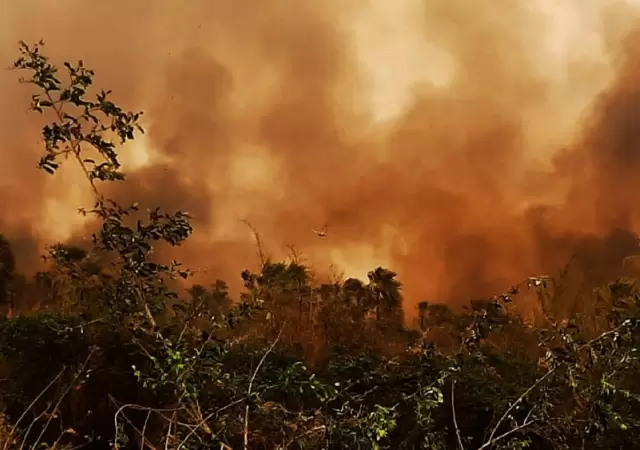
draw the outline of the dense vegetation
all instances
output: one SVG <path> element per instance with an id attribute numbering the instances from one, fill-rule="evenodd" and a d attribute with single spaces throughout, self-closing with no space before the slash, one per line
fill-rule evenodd
<path id="1" fill-rule="evenodd" d="M 126 112 L 110 101 L 109 92 L 92 93 L 93 72 L 82 65 L 66 63 L 60 73 L 43 53 L 41 45 L 20 45 L 21 56 L 14 65 L 35 88 L 31 109 L 52 115 L 52 122 L 43 128 L 44 152 L 38 167 L 53 175 L 62 163 L 80 165 L 96 198 L 93 209 L 84 211 L 100 224 L 88 249 L 55 244 L 48 252 L 49 268 L 30 281 L 17 274 L 10 242 L 0 238 L 0 302 L 13 313 L 0 319 L 0 450 L 29 448 L 268 449 L 577 449 L 639 448 L 640 400 L 638 389 L 639 292 L 633 280 L 619 279 L 602 287 L 594 313 L 588 316 L 555 317 L 546 279 L 528 279 L 529 288 L 538 290 L 545 315 L 545 327 L 532 327 L 510 311 L 517 297 L 517 289 L 491 299 L 473 302 L 459 314 L 441 305 L 419 304 L 419 332 L 404 326 L 400 283 L 392 271 L 382 268 L 372 270 L 366 283 L 355 279 L 319 285 L 303 263 L 262 260 L 259 272 L 243 271 L 245 292 L 233 302 L 222 280 L 210 286 L 194 285 L 183 295 L 174 280 L 192 275 L 176 262 L 160 263 L 153 254 L 154 243 L 180 244 L 193 233 L 187 214 L 168 214 L 156 209 L 141 211 L 137 205 L 120 205 L 103 195 L 105 183 L 126 182 L 113 138 L 124 144 L 140 132 L 138 113 Z M 36 298 L 46 307 L 16 314 L 18 300 Z"/>

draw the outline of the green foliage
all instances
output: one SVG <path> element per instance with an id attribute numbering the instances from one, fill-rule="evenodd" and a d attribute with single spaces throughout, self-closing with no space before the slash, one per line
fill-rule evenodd
<path id="1" fill-rule="evenodd" d="M 67 74 L 68 82 L 64 85 L 59 78 L 59 71 L 40 50 L 43 43 L 31 47 L 21 41 L 20 46 L 21 57 L 14 62 L 14 68 L 30 72 L 31 76 L 20 80 L 36 86 L 41 91 L 32 96 L 31 110 L 43 113 L 46 108 L 55 112 L 55 121 L 44 127 L 42 133 L 46 152 L 39 162 L 39 167 L 51 174 L 60 167 L 62 157 L 73 156 L 79 163 L 92 183 L 96 180 L 106 181 L 124 180 L 124 176 L 119 170 L 121 166 L 114 142 L 105 137 L 108 131 L 116 133 L 122 143 L 134 139 L 134 131 L 143 131 L 138 123 L 141 113 L 125 112 L 109 100 L 110 91 L 100 91 L 92 101 L 87 98 L 88 92 L 93 83 L 94 71 L 86 68 L 81 60 L 75 65 L 68 62 L 64 64 Z M 86 144 L 98 153 L 100 161 L 84 157 L 82 144 Z"/>
<path id="2" fill-rule="evenodd" d="M 174 279 L 189 279 L 191 272 L 175 261 L 159 262 L 153 252 L 156 242 L 179 246 L 193 231 L 186 213 L 166 214 L 151 205 L 143 221 L 139 205 L 123 206 L 101 194 L 101 183 L 125 181 L 118 156 L 119 146 L 136 137 L 141 114 L 126 111 L 109 100 L 110 91 L 93 92 L 93 70 L 66 62 L 63 77 L 38 46 L 22 44 L 15 68 L 29 74 L 23 80 L 36 88 L 31 109 L 52 119 L 43 129 L 44 153 L 38 166 L 52 175 L 69 156 L 83 170 L 96 201 L 91 209 L 80 209 L 100 224 L 87 249 L 57 243 L 48 249 L 49 268 L 26 283 L 25 295 L 41 295 L 42 310 L 0 320 L 0 408 L 0 449 L 77 447 L 91 444 L 116 448 L 217 449 L 559 449 L 637 448 L 640 429 L 638 339 L 640 293 L 632 280 L 615 280 L 598 296 L 598 328 L 590 317 L 555 318 L 546 311 L 546 324 L 534 329 L 509 310 L 519 291 L 515 288 L 496 298 L 472 302 L 461 312 L 423 301 L 418 307 L 421 335 L 403 328 L 402 288 L 394 272 L 379 266 L 368 274 L 368 279 L 318 284 L 309 269 L 298 262 L 262 261 L 259 272 L 243 271 L 244 293 L 234 302 L 222 280 L 210 286 L 194 285 L 184 291 L 172 288 Z M 5 295 L 19 285 L 8 240 L 0 239 L 0 294 Z M 546 279 L 531 278 L 525 284 L 539 291 L 543 308 L 551 302 Z M 446 335 L 451 345 L 438 348 L 429 337 L 434 332 Z"/>

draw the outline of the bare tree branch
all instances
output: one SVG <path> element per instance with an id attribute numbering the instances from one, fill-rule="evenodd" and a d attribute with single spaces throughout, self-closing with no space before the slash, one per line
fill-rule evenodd
<path id="1" fill-rule="evenodd" d="M 451 387 L 451 405 L 452 409 L 453 421 L 460 450 L 464 450 L 464 444 L 463 446 L 460 430 L 457 421 L 457 416 L 455 406 L 455 386 L 456 380 L 453 380 Z"/>

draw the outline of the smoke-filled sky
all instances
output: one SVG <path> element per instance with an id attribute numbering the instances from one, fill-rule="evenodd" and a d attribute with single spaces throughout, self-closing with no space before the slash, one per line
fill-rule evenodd
<path id="1" fill-rule="evenodd" d="M 128 109 L 144 110 L 145 138 L 121 150 L 130 178 L 117 195 L 144 205 L 186 210 L 195 217 L 195 235 L 177 255 L 191 267 L 207 269 L 207 275 L 237 282 L 241 268 L 255 265 L 255 244 L 244 218 L 259 231 L 266 246 L 277 258 L 294 245 L 321 272 L 333 264 L 347 276 L 362 276 L 379 264 L 398 272 L 410 304 L 426 298 L 454 301 L 497 292 L 529 275 L 552 271 L 565 263 L 582 236 L 606 234 L 615 226 L 634 230 L 640 226 L 640 211 L 635 208 L 640 182 L 640 13 L 639 1 L 571 0 L 347 0 L 189 0 L 113 0 L 109 2 L 23 0 L 6 7 L 0 21 L 0 58 L 8 67 L 17 55 L 17 41 L 47 41 L 46 52 L 58 61 L 82 59 L 97 72 L 96 85 L 114 90 L 115 99 Z M 41 148 L 39 130 L 44 120 L 28 111 L 30 88 L 16 84 L 17 72 L 0 72 L 0 231 L 13 238 L 23 267 L 28 267 L 44 244 L 78 235 L 83 225 L 76 209 L 91 202 L 91 192 L 72 165 L 53 178 L 34 168 Z M 321 239 L 310 230 L 328 223 L 328 237 Z"/>

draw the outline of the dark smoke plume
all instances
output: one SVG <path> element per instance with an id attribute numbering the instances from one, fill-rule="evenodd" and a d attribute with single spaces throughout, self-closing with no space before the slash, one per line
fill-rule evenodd
<path id="1" fill-rule="evenodd" d="M 602 55 L 585 43 L 574 43 L 557 64 L 563 77 L 550 76 L 551 50 L 547 50 L 552 17 L 527 1 L 405 0 L 415 9 L 404 17 L 413 41 L 438 49 L 443 58 L 399 45 L 398 53 L 380 57 L 377 70 L 390 74 L 389 86 L 413 75 L 402 63 L 431 59 L 449 73 L 447 84 L 425 82 L 412 88 L 397 114 L 385 122 L 372 120 L 385 111 L 372 111 L 367 101 L 375 87 L 352 30 L 379 2 L 297 1 L 190 1 L 189 6 L 174 0 L 97 2 L 26 0 L 11 5 L 0 23 L 0 57 L 8 66 L 16 55 L 17 41 L 47 41 L 47 52 L 58 61 L 81 58 L 98 73 L 97 84 L 115 90 L 116 99 L 129 109 L 145 110 L 146 139 L 124 150 L 129 165 L 127 185 L 114 195 L 143 205 L 186 210 L 195 216 L 196 235 L 177 255 L 192 267 L 206 268 L 208 276 L 237 281 L 241 269 L 255 262 L 253 235 L 241 219 L 247 219 L 260 233 L 274 256 L 282 256 L 290 244 L 304 252 L 320 272 L 334 263 L 349 275 L 362 275 L 379 264 L 393 268 L 404 283 L 408 311 L 422 298 L 454 302 L 495 293 L 529 275 L 557 271 L 588 241 L 608 237 L 613 229 L 637 230 L 640 218 L 636 205 L 640 186 L 640 45 L 634 22 L 637 12 L 628 5 L 600 11 L 592 2 L 574 2 L 571 21 L 583 23 L 583 34 L 602 37 Z M 0 111 L 0 232 L 17 241 L 18 265 L 31 270 L 43 245 L 59 239 L 72 239 L 84 232 L 76 208 L 92 200 L 78 173 L 70 169 L 52 180 L 34 168 L 39 152 L 39 118 L 28 113 L 29 90 L 16 84 L 16 72 L 0 72 L 3 105 Z M 372 24 L 368 34 L 381 36 L 366 50 L 381 55 L 387 30 Z M 328 235 L 321 239 L 311 231 L 328 223 Z"/>

